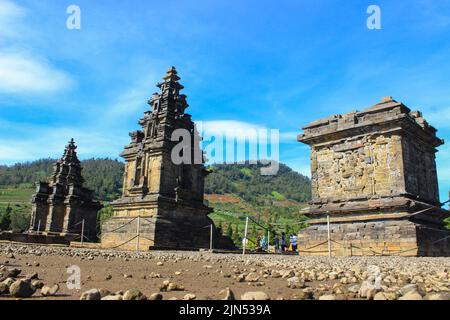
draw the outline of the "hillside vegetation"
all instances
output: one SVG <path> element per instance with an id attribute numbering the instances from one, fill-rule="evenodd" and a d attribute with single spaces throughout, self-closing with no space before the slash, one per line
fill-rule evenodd
<path id="1" fill-rule="evenodd" d="M 273 232 L 296 232 L 300 228 L 305 227 L 304 218 L 300 213 L 305 206 L 305 202 L 310 199 L 310 182 L 308 178 L 295 172 L 285 165 L 281 164 L 278 174 L 273 176 L 264 176 L 260 174 L 261 165 L 233 164 L 229 165 L 215 165 L 208 168 L 213 172 L 207 177 L 205 187 L 206 199 L 214 210 L 211 216 L 217 226 L 221 228 L 224 234 L 230 235 L 238 244 L 242 235 L 247 215 L 259 224 L 251 222 L 249 229 L 250 235 L 254 238 L 259 234 L 267 232 L 260 226 L 268 228 Z M 48 181 L 53 171 L 54 159 L 43 159 L 32 162 L 22 163 L 11 166 L 0 166 L 0 228 L 6 229 L 27 230 L 31 209 L 30 201 L 35 188 L 33 184 L 37 181 Z M 85 186 L 94 190 L 98 198 L 104 202 L 105 207 L 99 214 L 99 224 L 111 216 L 112 210 L 108 203 L 120 196 L 122 185 L 123 163 L 117 160 L 107 159 L 91 159 L 82 161 L 83 175 L 86 181 Z"/>

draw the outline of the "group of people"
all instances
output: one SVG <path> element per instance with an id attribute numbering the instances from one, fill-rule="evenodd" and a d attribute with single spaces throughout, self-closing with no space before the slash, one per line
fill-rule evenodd
<path id="1" fill-rule="evenodd" d="M 283 253 L 288 252 L 296 252 L 297 250 L 297 237 L 295 234 L 291 234 L 287 240 L 287 238 L 285 233 L 283 231 L 280 238 L 279 239 L 277 235 L 275 238 L 275 252 L 279 252 Z"/>
<path id="2" fill-rule="evenodd" d="M 297 236 L 294 234 L 289 235 L 289 239 L 283 231 L 280 238 L 277 234 L 274 238 L 275 252 L 277 253 L 296 252 L 297 250 Z M 265 234 L 261 238 L 260 234 L 257 239 L 257 243 L 262 250 L 267 251 L 268 251 L 269 242 Z"/>

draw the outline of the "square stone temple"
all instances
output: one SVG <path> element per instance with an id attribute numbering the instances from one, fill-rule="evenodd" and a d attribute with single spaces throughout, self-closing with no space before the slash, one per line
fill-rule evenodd
<path id="1" fill-rule="evenodd" d="M 39 232 L 44 235 L 51 236 L 58 236 L 66 238 L 70 241 L 78 239 L 83 231 L 85 237 L 84 241 L 91 242 L 95 241 L 97 236 L 96 228 L 97 222 L 97 213 L 102 207 L 101 203 L 94 199 L 94 195 L 93 191 L 83 187 L 84 180 L 81 173 L 82 169 L 79 159 L 77 157 L 75 141 L 72 139 L 66 147 L 62 158 L 55 163 L 54 168 L 54 172 L 50 182 L 38 182 L 36 192 L 33 196 L 32 201 L 32 212 L 29 232 Z"/>
<path id="2" fill-rule="evenodd" d="M 450 256 L 450 233 L 444 226 L 443 220 L 450 215 L 448 211 L 443 209 L 439 199 L 438 184 L 435 159 L 436 148 L 445 142 L 436 136 L 436 129 L 427 123 L 420 112 L 412 111 L 403 104 L 388 97 L 381 102 L 361 112 L 356 111 L 341 115 L 335 115 L 312 123 L 303 128 L 304 134 L 298 135 L 298 141 L 311 146 L 312 199 L 308 213 L 310 227 L 301 231 L 299 235 L 300 255 L 328 255 L 328 231 L 327 216 L 330 220 L 330 234 L 333 256 L 370 255 L 435 256 Z"/>
<path id="3" fill-rule="evenodd" d="M 213 210 L 204 204 L 204 180 L 209 172 L 204 168 L 203 154 L 200 148 L 200 139 L 190 115 L 184 112 L 187 107 L 186 96 L 180 93 L 184 87 L 178 82 L 179 78 L 174 67 L 170 67 L 164 78 L 164 82 L 158 84 L 160 92 L 154 93 L 148 102 L 151 108 L 139 122 L 142 130 L 129 133 L 132 140 L 121 155 L 126 160 L 122 197 L 112 203 L 114 216 L 102 226 L 102 247 L 130 250 L 167 249 L 184 249 L 209 248 L 212 233 L 214 248 L 233 247 L 229 239 L 219 235 L 208 215 Z M 175 130 L 183 135 L 184 148 L 177 150 L 180 140 L 179 136 L 171 139 Z M 172 159 L 172 150 L 177 155 L 183 155 L 183 162 Z"/>

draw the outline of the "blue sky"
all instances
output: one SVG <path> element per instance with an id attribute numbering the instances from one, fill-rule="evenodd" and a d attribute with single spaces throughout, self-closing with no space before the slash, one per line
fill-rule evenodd
<path id="1" fill-rule="evenodd" d="M 367 107 L 390 95 L 413 109 L 420 109 L 428 121 L 437 128 L 440 137 L 450 141 L 450 0 L 392 1 L 364 0 L 276 1 L 253 0 L 117 1 L 108 0 L 70 1 L 26 1 L 0 0 L 0 163 L 7 164 L 47 157 L 59 157 L 68 138 L 74 137 L 78 143 L 80 158 L 109 156 L 115 158 L 129 141 L 128 132 L 139 128 L 136 122 L 148 107 L 145 102 L 156 89 L 155 84 L 172 64 L 176 66 L 182 79 L 194 120 L 201 120 L 219 127 L 263 127 L 281 130 L 280 160 L 300 172 L 309 175 L 309 148 L 295 141 L 302 126 L 321 117 Z M 437 156 L 441 198 L 446 198 L 450 187 L 450 145 L 443 145 Z M 382 15 L 382 30 L 370 30 L 366 27 L 367 7 L 372 4 L 380 5 Z M 81 30 L 66 29 L 67 7 L 73 3 L 81 8 Z"/>

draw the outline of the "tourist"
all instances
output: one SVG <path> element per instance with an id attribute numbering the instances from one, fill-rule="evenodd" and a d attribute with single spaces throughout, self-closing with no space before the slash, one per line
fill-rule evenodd
<path id="1" fill-rule="evenodd" d="M 294 233 L 291 237 L 291 239 L 292 251 L 295 252 L 297 251 L 297 237 Z"/>
<path id="2" fill-rule="evenodd" d="M 282 232 L 281 241 L 281 250 L 283 254 L 285 252 L 287 247 L 286 236 L 284 232 Z"/>
<path id="3" fill-rule="evenodd" d="M 274 239 L 275 253 L 278 253 L 280 250 L 280 240 L 278 236 L 279 235 L 275 235 Z"/>
<path id="4" fill-rule="evenodd" d="M 263 250 L 267 250 L 267 238 L 264 234 L 261 241 L 261 246 Z"/>

